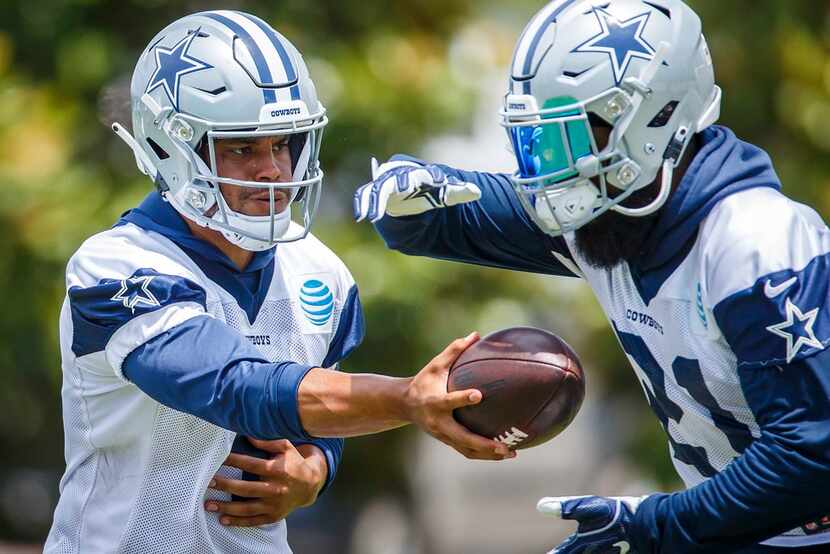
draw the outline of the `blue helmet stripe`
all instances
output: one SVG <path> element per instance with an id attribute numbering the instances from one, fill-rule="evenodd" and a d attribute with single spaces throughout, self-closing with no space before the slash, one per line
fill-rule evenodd
<path id="1" fill-rule="evenodd" d="M 523 70 L 525 75 L 528 75 L 531 69 L 536 50 L 544 34 L 550 25 L 555 22 L 559 15 L 578 0 L 566 0 L 563 4 L 556 9 L 549 15 L 547 19 L 537 31 L 528 49 Z M 530 79 L 526 79 L 523 84 L 524 90 L 524 94 L 531 94 L 531 86 Z"/>
<path id="2" fill-rule="evenodd" d="M 261 82 L 265 84 L 272 82 L 272 77 L 265 58 L 257 43 L 245 29 L 237 23 L 223 15 L 213 12 L 206 12 L 201 14 L 216 21 L 226 26 L 242 40 L 254 60 L 259 76 Z M 276 93 L 273 89 L 263 88 L 263 96 L 265 104 L 276 103 Z"/>
<path id="3" fill-rule="evenodd" d="M 297 75 L 289 56 L 280 38 L 271 26 L 259 18 L 243 12 L 235 12 L 256 24 L 271 41 L 278 53 L 285 69 L 288 81 L 297 81 Z M 299 85 L 296 84 L 291 87 L 291 96 L 292 100 L 296 100 L 300 99 L 300 94 Z"/>

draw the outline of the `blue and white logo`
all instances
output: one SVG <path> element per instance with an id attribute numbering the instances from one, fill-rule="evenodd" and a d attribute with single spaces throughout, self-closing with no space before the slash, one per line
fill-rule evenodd
<path id="1" fill-rule="evenodd" d="M 704 328 L 708 330 L 708 320 L 705 308 L 703 302 L 702 287 L 700 283 L 698 283 L 696 293 L 696 305 L 697 313 L 704 327 Z"/>
<path id="2" fill-rule="evenodd" d="M 576 48 L 571 52 L 578 53 L 606 53 L 610 58 L 616 85 L 622 82 L 624 76 L 632 60 L 636 58 L 651 61 L 657 52 L 644 38 L 643 33 L 651 15 L 650 11 L 636 16 L 624 21 L 620 21 L 603 8 L 596 7 L 592 10 L 601 27 L 601 32 Z"/>
<path id="3" fill-rule="evenodd" d="M 188 55 L 188 50 L 199 33 L 195 31 L 188 34 L 170 49 L 158 45 L 154 51 L 156 63 L 156 69 L 149 82 L 146 91 L 148 93 L 160 86 L 164 89 L 174 108 L 179 111 L 178 96 L 181 77 L 186 74 L 212 68 L 213 66 Z"/>
<path id="4" fill-rule="evenodd" d="M 318 327 L 322 327 L 328 323 L 332 316 L 334 308 L 334 300 L 332 292 L 326 284 L 319 280 L 315 279 L 310 279 L 303 283 L 300 293 L 300 304 L 306 318 L 309 322 Z"/>
<path id="5" fill-rule="evenodd" d="M 150 308 L 161 306 L 160 303 L 148 287 L 155 276 L 144 276 L 140 277 L 134 277 L 121 281 L 120 289 L 110 300 L 121 303 L 126 308 L 130 309 L 134 315 L 137 306 L 143 305 Z"/>
<path id="6" fill-rule="evenodd" d="M 786 340 L 788 365 L 797 356 L 802 347 L 813 348 L 820 350 L 824 350 L 824 345 L 817 337 L 814 330 L 814 326 L 819 312 L 819 307 L 804 313 L 787 297 L 786 302 L 786 320 L 775 325 L 768 326 L 766 329 L 772 333 Z"/>

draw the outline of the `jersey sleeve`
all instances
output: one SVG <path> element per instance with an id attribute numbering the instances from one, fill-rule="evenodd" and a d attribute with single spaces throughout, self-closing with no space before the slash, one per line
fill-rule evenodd
<path id="1" fill-rule="evenodd" d="M 353 283 L 350 288 L 345 301 L 339 313 L 336 330 L 330 343 L 325 359 L 321 365 L 325 368 L 331 368 L 336 366 L 353 352 L 362 342 L 365 336 L 365 322 L 357 286 Z"/>
<path id="2" fill-rule="evenodd" d="M 385 241 L 388 247 L 408 254 L 476 264 L 485 266 L 552 275 L 579 276 L 579 271 L 570 254 L 564 238 L 548 236 L 530 220 L 512 188 L 509 175 L 466 171 L 439 165 L 446 174 L 462 181 L 476 184 L 482 190 L 482 198 L 478 201 L 441 209 L 431 210 L 414 216 L 398 217 L 385 216 L 375 224 L 375 228 Z M 406 160 L 424 164 L 421 160 L 399 155 L 392 160 Z"/>
<path id="3" fill-rule="evenodd" d="M 130 352 L 155 337 L 193 318 L 209 316 L 206 310 L 206 292 L 186 269 L 169 259 L 96 236 L 86 243 L 70 261 L 67 268 L 67 295 L 72 325 L 71 350 L 78 358 L 103 351 L 107 362 L 117 377 L 123 378 L 121 370 L 123 361 Z"/>
<path id="4" fill-rule="evenodd" d="M 297 397 L 299 386 L 311 366 L 289 362 L 270 363 L 240 333 L 214 318 L 194 318 L 155 337 L 130 353 L 123 364 L 123 376 L 160 404 L 198 417 L 221 427 L 249 437 L 265 440 L 284 438 L 294 441 L 311 439 L 302 426 L 298 412 Z"/>
<path id="5" fill-rule="evenodd" d="M 638 508 L 632 529 L 633 549 L 646 553 L 734 553 L 800 526 L 806 535 L 817 526 L 807 523 L 822 518 L 828 511 L 825 492 L 830 485 L 830 351 L 824 349 L 830 339 L 830 322 L 826 318 L 830 274 L 827 267 L 830 239 L 827 228 L 815 212 L 770 189 L 756 189 L 730 196 L 714 209 L 700 231 L 703 248 L 700 307 L 713 307 L 717 327 L 737 358 L 737 371 L 743 395 L 760 429 L 760 435 L 722 471 L 697 486 L 681 493 L 652 495 Z"/>
<path id="6" fill-rule="evenodd" d="M 706 247 L 704 266 L 707 293 L 717 324 L 737 358 L 739 367 L 755 368 L 786 364 L 805 359 L 824 350 L 830 342 L 830 232 L 815 212 L 805 206 L 795 203 L 773 190 L 759 189 L 733 196 L 715 209 L 704 228 Z"/>

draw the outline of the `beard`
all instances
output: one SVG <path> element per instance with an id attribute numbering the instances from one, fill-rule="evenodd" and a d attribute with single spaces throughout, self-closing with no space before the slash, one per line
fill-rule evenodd
<path id="1" fill-rule="evenodd" d="M 625 262 L 629 262 L 642 254 L 643 247 L 656 224 L 660 211 L 645 217 L 633 217 L 609 210 L 595 220 L 580 228 L 575 233 L 575 242 L 578 252 L 590 266 L 597 269 L 610 270 Z M 637 208 L 647 206 L 656 199 L 658 187 L 653 184 L 633 193 L 621 204 L 626 207 Z"/>

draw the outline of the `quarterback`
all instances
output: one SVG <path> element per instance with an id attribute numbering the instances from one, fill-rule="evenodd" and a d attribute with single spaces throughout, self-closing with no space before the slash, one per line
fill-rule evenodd
<path id="1" fill-rule="evenodd" d="M 553 497 L 540 500 L 539 511 L 578 522 L 577 532 L 555 549 L 554 553 L 695 553 L 830 552 L 830 439 L 830 231 L 815 211 L 786 197 L 768 155 L 715 122 L 719 119 L 721 94 L 698 16 L 680 0 L 553 0 L 527 26 L 516 47 L 501 116 L 519 168 L 513 175 L 465 171 L 399 156 L 374 170 L 373 180 L 355 195 L 355 218 L 370 218 L 389 247 L 407 253 L 502 268 L 584 279 L 593 290 L 667 436 L 671 458 L 688 489 L 674 494 L 651 494 L 641 498 Z"/>
<path id="2" fill-rule="evenodd" d="M 342 437 L 379 432 L 414 422 L 470 458 L 501 459 L 511 456 L 504 445 L 467 432 L 451 418 L 452 408 L 481 401 L 479 391 L 446 392 L 447 367 L 477 336 L 457 340 L 412 379 L 339 373 L 335 366 L 361 343 L 364 328 L 357 288 L 345 265 L 308 231 L 320 197 L 323 176 L 318 159 L 326 116 L 299 51 L 261 19 L 239 12 L 215 11 L 186 16 L 163 29 L 142 53 L 131 80 L 132 134 L 117 123 L 112 128 L 131 147 L 140 170 L 154 180 L 156 190 L 109 229 L 88 239 L 67 264 L 67 294 L 60 317 L 66 467 L 54 520 L 44 551 L 51 553 L 168 552 L 290 553 L 283 518 L 296 507 L 309 505 L 334 477 L 342 450 Z"/>

